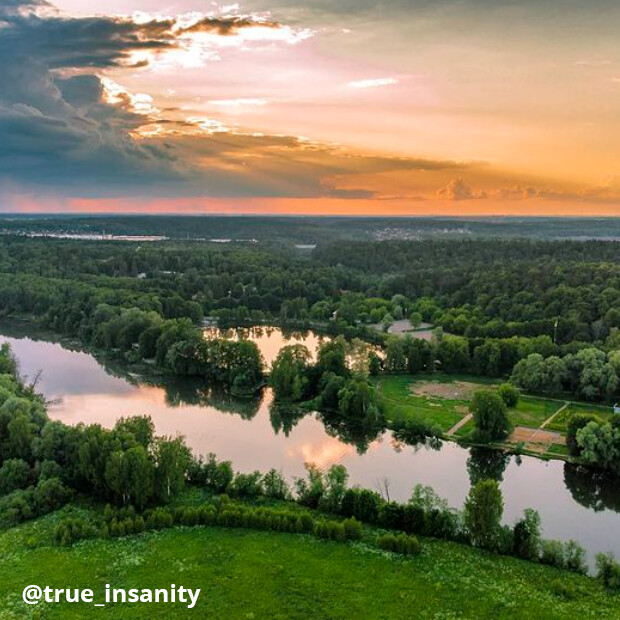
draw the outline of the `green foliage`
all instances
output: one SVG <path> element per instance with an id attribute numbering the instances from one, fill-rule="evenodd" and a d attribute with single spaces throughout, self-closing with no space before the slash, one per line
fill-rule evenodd
<path id="1" fill-rule="evenodd" d="M 596 555 L 597 578 L 601 580 L 608 589 L 613 590 L 620 590 L 620 564 L 615 559 L 614 555 L 611 553 L 600 553 Z"/>
<path id="2" fill-rule="evenodd" d="M 311 358 L 308 349 L 302 345 L 291 345 L 282 348 L 272 365 L 270 376 L 270 384 L 274 391 L 275 397 L 282 400 L 298 401 L 303 397 L 309 381 L 305 375 Z"/>
<path id="3" fill-rule="evenodd" d="M 405 555 L 418 555 L 422 549 L 418 539 L 414 536 L 405 534 L 383 534 L 377 538 L 377 545 L 384 550 Z"/>
<path id="4" fill-rule="evenodd" d="M 500 524 L 503 511 L 503 501 L 501 491 L 498 484 L 495 480 L 482 480 L 471 488 L 464 507 L 464 524 L 473 544 L 490 549 L 496 549 L 498 544 Z"/>
<path id="5" fill-rule="evenodd" d="M 470 410 L 473 414 L 477 437 L 481 440 L 489 441 L 506 437 L 510 431 L 511 426 L 507 416 L 507 410 L 505 402 L 497 393 L 490 390 L 479 390 L 475 392 L 470 405 Z"/>
<path id="6" fill-rule="evenodd" d="M 519 401 L 520 394 L 518 389 L 509 383 L 502 383 L 498 388 L 498 393 L 508 408 L 512 408 L 516 407 Z"/>
<path id="7" fill-rule="evenodd" d="M 538 560 L 540 553 L 541 538 L 540 535 L 540 528 L 541 522 L 539 513 L 532 509 L 525 509 L 523 517 L 514 525 L 514 538 L 513 542 L 514 548 L 513 552 L 515 556 L 530 560 Z"/>

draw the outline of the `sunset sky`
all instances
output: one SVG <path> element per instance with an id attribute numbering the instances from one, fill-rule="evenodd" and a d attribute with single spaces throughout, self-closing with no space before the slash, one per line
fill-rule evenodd
<path id="1" fill-rule="evenodd" d="M 620 2 L 616 0 L 249 0 L 233 5 L 199 0 L 58 0 L 53 4 L 42 1 L 0 0 L 0 211 L 39 212 L 304 213 L 431 215 L 620 215 Z"/>

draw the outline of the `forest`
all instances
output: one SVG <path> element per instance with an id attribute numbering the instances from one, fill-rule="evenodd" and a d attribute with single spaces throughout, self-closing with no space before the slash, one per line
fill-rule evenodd
<path id="1" fill-rule="evenodd" d="M 270 372 L 285 376 L 284 364 L 268 369 L 252 341 L 205 340 L 200 331 L 206 320 L 224 325 L 274 324 L 310 328 L 347 339 L 361 339 L 380 348 L 367 373 L 467 373 L 508 380 L 526 393 L 611 404 L 620 398 L 620 271 L 615 242 L 484 239 L 324 243 L 309 254 L 283 245 L 222 244 L 194 241 L 120 242 L 3 236 L 0 245 L 0 314 L 28 318 L 59 334 L 69 336 L 94 349 L 111 352 L 131 362 L 146 361 L 165 372 L 227 385 L 235 394 L 251 394 L 263 385 Z M 360 397 L 375 407 L 376 396 L 366 377 L 346 377 L 328 368 L 337 378 L 331 382 L 315 369 L 284 390 L 284 399 L 310 400 L 321 410 L 357 410 Z M 620 473 L 620 430 L 616 419 L 602 420 L 581 416 L 570 427 L 583 439 L 567 443 L 574 457 Z M 355 392 L 350 406 L 336 403 L 344 379 Z M 390 326 L 406 319 L 413 330 L 403 336 L 390 333 Z M 285 364 L 298 369 L 304 364 L 305 353 L 296 350 Z M 432 338 L 416 338 L 417 325 L 433 329 Z"/>

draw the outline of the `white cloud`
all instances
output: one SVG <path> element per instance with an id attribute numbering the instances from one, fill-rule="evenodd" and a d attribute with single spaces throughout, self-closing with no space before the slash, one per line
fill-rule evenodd
<path id="1" fill-rule="evenodd" d="M 362 80 L 349 82 L 348 85 L 353 88 L 372 88 L 384 86 L 394 85 L 398 83 L 397 79 L 390 77 L 385 78 L 379 78 Z"/>
<path id="2" fill-rule="evenodd" d="M 211 105 L 221 107 L 237 108 L 241 107 L 252 106 L 264 106 L 268 104 L 267 100 L 258 98 L 234 98 L 236 99 L 220 100 L 212 100 L 208 102 Z"/>

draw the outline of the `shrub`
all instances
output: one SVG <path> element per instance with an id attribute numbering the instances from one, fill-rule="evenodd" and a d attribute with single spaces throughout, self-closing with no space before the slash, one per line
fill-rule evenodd
<path id="1" fill-rule="evenodd" d="M 566 568 L 565 548 L 563 542 L 556 540 L 541 540 L 541 549 L 540 562 L 544 564 L 563 569 Z"/>
<path id="2" fill-rule="evenodd" d="M 593 421 L 598 421 L 596 417 L 592 415 L 582 414 L 572 414 L 569 418 L 567 424 L 566 443 L 569 453 L 574 456 L 579 456 L 581 452 L 581 449 L 577 442 L 577 432 Z"/>
<path id="3" fill-rule="evenodd" d="M 262 486 L 264 490 L 264 494 L 268 497 L 276 499 L 287 500 L 290 496 L 290 490 L 286 481 L 282 475 L 274 469 L 271 469 L 262 479 Z"/>
<path id="4" fill-rule="evenodd" d="M 229 492 L 233 495 L 249 498 L 254 498 L 264 494 L 264 490 L 262 484 L 262 475 L 260 471 L 255 471 L 249 474 L 237 473 L 229 487 Z"/>
<path id="5" fill-rule="evenodd" d="M 420 506 L 409 504 L 405 504 L 403 512 L 403 530 L 410 534 L 417 534 L 423 532 L 425 521 L 425 514 L 424 509 Z"/>
<path id="6" fill-rule="evenodd" d="M 362 525 L 354 518 L 350 518 L 343 521 L 343 525 L 345 533 L 346 540 L 358 540 L 362 538 L 362 532 L 363 534 Z"/>
<path id="7" fill-rule="evenodd" d="M 404 525 L 405 519 L 405 506 L 396 502 L 386 502 L 382 507 L 379 520 L 379 524 L 386 529 L 390 529 L 401 530 L 405 529 Z"/>
<path id="8" fill-rule="evenodd" d="M 96 536 L 99 532 L 97 526 L 83 517 L 71 516 L 62 519 L 56 527 L 54 531 L 54 539 L 56 543 L 64 546 L 68 546 L 78 540 Z"/>
<path id="9" fill-rule="evenodd" d="M 304 513 L 297 517 L 296 528 L 297 531 L 303 533 L 308 533 L 312 531 L 314 526 L 314 520 L 308 513 Z"/>
<path id="10" fill-rule="evenodd" d="M 603 582 L 606 587 L 612 590 L 620 590 L 620 564 L 615 559 L 613 553 L 600 553 L 596 555 L 597 578 Z"/>
<path id="11" fill-rule="evenodd" d="M 401 533 L 397 535 L 391 534 L 384 534 L 378 537 L 377 544 L 381 549 L 388 551 L 405 555 L 415 555 L 419 554 L 421 550 L 421 546 L 418 539 L 414 536 Z"/>
<path id="12" fill-rule="evenodd" d="M 518 403 L 520 395 L 519 389 L 509 383 L 502 383 L 497 390 L 500 397 L 508 408 L 514 408 Z"/>
<path id="13" fill-rule="evenodd" d="M 379 520 L 379 514 L 384 501 L 378 493 L 365 489 L 357 488 L 353 488 L 347 490 L 344 494 L 341 507 L 341 513 L 347 517 L 354 517 L 360 521 L 372 524 L 376 524 Z"/>
<path id="14" fill-rule="evenodd" d="M 514 556 L 530 560 L 538 560 L 540 553 L 540 526 L 541 522 L 539 513 L 532 509 L 525 509 L 523 518 L 516 523 L 514 527 Z"/>
<path id="15" fill-rule="evenodd" d="M 574 540 L 569 540 L 564 546 L 566 568 L 571 571 L 581 574 L 587 574 L 586 554 L 585 549 Z"/>

